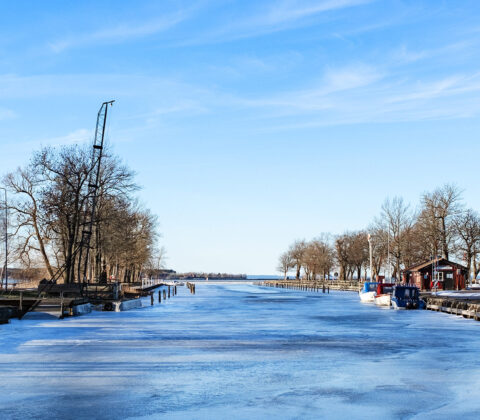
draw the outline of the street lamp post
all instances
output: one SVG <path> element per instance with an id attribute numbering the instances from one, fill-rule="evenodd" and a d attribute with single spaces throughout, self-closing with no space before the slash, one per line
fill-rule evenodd
<path id="1" fill-rule="evenodd" d="M 371 236 L 372 235 L 368 234 L 369 251 L 370 263 L 370 280 L 373 281 L 373 264 L 372 251 Z"/>
<path id="2" fill-rule="evenodd" d="M 8 288 L 8 214 L 7 195 L 7 191 L 4 187 L 0 187 L 4 192 L 5 212 L 5 226 L 4 224 L 5 232 L 5 290 L 9 289 Z"/>

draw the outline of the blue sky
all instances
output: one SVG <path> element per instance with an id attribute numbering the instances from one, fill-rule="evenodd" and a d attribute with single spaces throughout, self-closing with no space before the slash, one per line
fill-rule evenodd
<path id="1" fill-rule="evenodd" d="M 449 181 L 463 187 L 466 204 L 479 210 L 478 177 L 480 118 L 480 4 L 476 1 L 367 0 L 275 1 L 31 1 L 0 1 L 0 152 L 2 173 L 26 163 L 30 152 L 42 146 L 91 141 L 98 107 L 105 100 L 116 99 L 108 126 L 108 138 L 115 151 L 138 173 L 142 202 L 160 217 L 161 243 L 167 248 L 169 266 L 180 271 L 197 270 L 273 274 L 278 256 L 296 237 L 309 239 L 327 231 L 334 233 L 367 227 L 387 196 L 401 195 L 415 207 L 421 194 Z"/>

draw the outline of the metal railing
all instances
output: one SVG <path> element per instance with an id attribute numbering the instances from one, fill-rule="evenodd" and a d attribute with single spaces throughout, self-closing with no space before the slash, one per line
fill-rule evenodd
<path id="1" fill-rule="evenodd" d="M 149 288 L 154 286 L 161 285 L 164 281 L 164 279 L 142 279 L 141 285 L 141 289 Z"/>

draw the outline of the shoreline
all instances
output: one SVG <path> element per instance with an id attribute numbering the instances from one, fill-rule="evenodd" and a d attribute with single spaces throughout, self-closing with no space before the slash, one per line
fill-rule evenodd
<path id="1" fill-rule="evenodd" d="M 422 300 L 425 300 L 426 305 L 425 309 L 436 312 L 441 312 L 459 316 L 468 319 L 473 319 L 480 322 L 480 293 L 475 291 L 470 292 L 462 291 L 447 290 L 439 293 L 446 293 L 442 296 L 436 292 L 420 292 Z M 302 291 L 325 292 L 326 288 L 333 290 L 351 292 L 358 292 L 361 282 L 353 281 L 328 281 L 324 282 L 320 281 L 315 283 L 302 281 L 283 280 L 281 281 L 271 280 L 259 283 L 255 283 L 263 286 L 297 290 Z"/>

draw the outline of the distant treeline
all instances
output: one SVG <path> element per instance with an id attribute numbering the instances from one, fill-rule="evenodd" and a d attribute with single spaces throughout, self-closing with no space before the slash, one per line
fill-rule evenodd
<path id="1" fill-rule="evenodd" d="M 214 279 L 220 279 L 243 280 L 247 279 L 247 274 L 241 274 L 219 273 L 215 273 L 193 272 L 188 273 L 178 273 L 174 275 L 171 275 L 171 277 L 181 278 L 186 280 L 193 279 L 199 279 L 203 278 Z"/>

